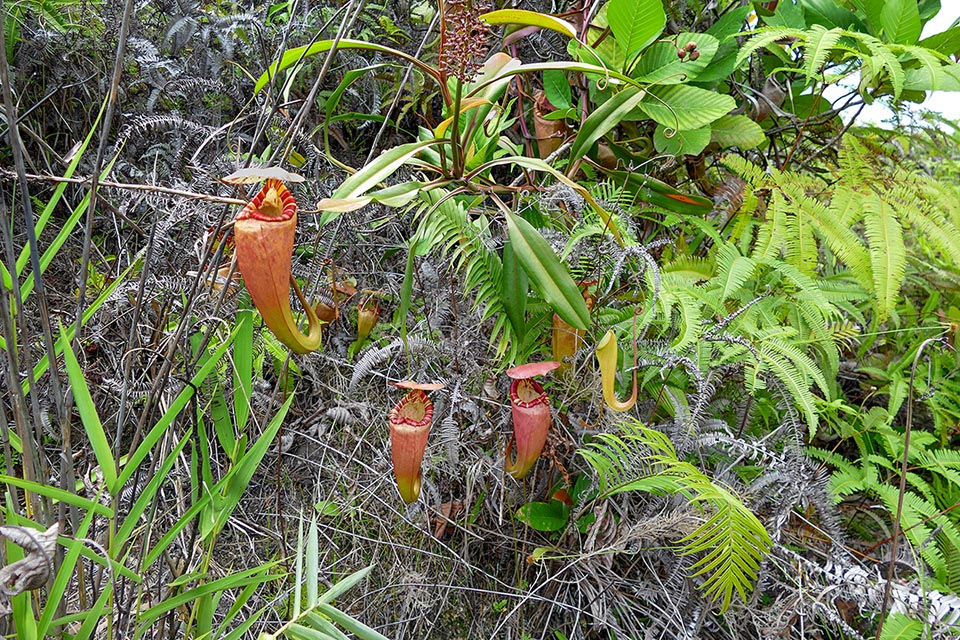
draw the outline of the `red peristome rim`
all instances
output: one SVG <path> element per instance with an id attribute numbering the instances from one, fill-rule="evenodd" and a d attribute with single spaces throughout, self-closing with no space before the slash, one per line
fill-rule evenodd
<path id="1" fill-rule="evenodd" d="M 431 423 L 434 409 L 433 405 L 421 390 L 414 390 L 420 393 L 405 396 L 393 407 L 389 413 L 388 418 L 391 425 L 405 425 L 415 427 L 424 427 Z M 418 421 L 414 421 L 400 414 L 405 406 L 411 402 L 424 402 L 424 415 L 422 419 Z"/>
<path id="2" fill-rule="evenodd" d="M 511 368 L 505 372 L 508 377 L 515 380 L 525 379 L 545 374 L 561 366 L 561 363 L 557 361 L 543 361 L 545 362 L 529 363 Z"/>
<path id="3" fill-rule="evenodd" d="M 430 391 L 442 389 L 446 386 L 441 383 L 420 383 L 407 380 L 409 381 L 389 382 L 390 385 L 400 388 L 410 390 L 415 390 Z"/>
<path id="4" fill-rule="evenodd" d="M 549 398 L 542 386 L 534 380 L 525 378 L 515 378 L 511 384 L 509 393 L 511 402 L 514 405 L 521 408 L 529 408 L 543 404 L 549 404 Z M 533 386 L 534 391 L 538 394 L 536 398 L 531 401 L 526 401 L 520 400 L 517 390 L 518 387 L 524 379 L 529 384 Z"/>
<path id="5" fill-rule="evenodd" d="M 297 204 L 293 195 L 281 180 L 274 179 L 268 179 L 265 184 L 257 194 L 243 209 L 237 217 L 238 220 L 249 219 L 271 222 L 282 222 L 290 219 L 297 213 Z M 282 212 L 280 216 L 268 216 L 260 213 L 260 206 L 271 188 L 276 190 L 281 200 L 282 206 Z"/>

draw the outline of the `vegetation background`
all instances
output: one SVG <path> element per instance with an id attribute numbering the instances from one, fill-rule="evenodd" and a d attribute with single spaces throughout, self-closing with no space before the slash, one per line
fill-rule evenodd
<path id="1" fill-rule="evenodd" d="M 14 0 L 0 7 L 0 411 L 5 561 L 0 569 L 0 630 L 6 637 L 115 638 L 946 638 L 960 636 L 960 359 L 960 195 L 956 123 L 913 109 L 933 91 L 960 91 L 960 25 L 921 37 L 923 26 L 941 12 L 940 0 L 604 1 L 517 2 L 372 0 L 259 2 Z M 265 326 L 236 268 L 233 220 L 260 188 L 257 176 L 282 178 L 300 205 L 291 275 L 327 321 L 320 349 L 301 354 Z M 387 382 L 437 382 L 418 498 L 407 506 L 395 489 L 388 414 L 405 394 Z M 539 381 L 551 408 L 544 450 L 525 444 L 506 369 L 552 359 L 563 365 Z M 897 110 L 893 129 L 859 125 L 861 110 L 880 101 Z M 534 457 L 527 476 L 511 467 L 511 446 Z"/>

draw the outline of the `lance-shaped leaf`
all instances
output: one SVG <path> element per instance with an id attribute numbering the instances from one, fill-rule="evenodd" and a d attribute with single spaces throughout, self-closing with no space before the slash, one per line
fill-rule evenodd
<path id="1" fill-rule="evenodd" d="M 576 31 L 572 24 L 563 20 L 547 14 L 532 11 L 515 9 L 504 9 L 486 13 L 480 16 L 480 20 L 491 25 L 511 24 L 552 30 L 572 38 L 576 37 Z"/>
<path id="2" fill-rule="evenodd" d="M 281 342 L 296 353 L 308 353 L 320 347 L 322 322 L 306 300 L 291 273 L 292 254 L 297 217 L 297 206 L 294 197 L 280 180 L 270 179 L 256 196 L 238 215 L 235 225 L 236 254 L 239 268 L 252 299 L 268 327 Z M 291 284 L 306 313 L 308 321 L 308 334 L 301 332 L 291 310 L 289 292 Z"/>
<path id="3" fill-rule="evenodd" d="M 544 299 L 564 321 L 578 329 L 587 329 L 590 322 L 590 314 L 579 289 L 550 246 L 530 223 L 506 210 L 509 238 L 518 261 Z"/>
<path id="4" fill-rule="evenodd" d="M 584 156 L 591 146 L 625 119 L 643 99 L 646 94 L 641 90 L 630 88 L 619 92 L 594 110 L 582 125 L 570 150 L 570 157 L 575 159 Z"/>

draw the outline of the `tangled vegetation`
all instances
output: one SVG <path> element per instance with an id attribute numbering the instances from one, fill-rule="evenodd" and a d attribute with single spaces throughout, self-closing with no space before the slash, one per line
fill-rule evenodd
<path id="1" fill-rule="evenodd" d="M 935 90 L 960 91 L 960 26 L 922 37 L 940 0 L 578 0 L 571 2 L 402 1 L 256 2 L 20 0 L 0 6 L 0 353 L 4 561 L 0 570 L 0 633 L 15 638 L 585 638 L 960 638 L 960 355 L 960 128 L 909 108 Z M 892 130 L 859 125 L 860 111 L 879 100 L 900 112 Z"/>

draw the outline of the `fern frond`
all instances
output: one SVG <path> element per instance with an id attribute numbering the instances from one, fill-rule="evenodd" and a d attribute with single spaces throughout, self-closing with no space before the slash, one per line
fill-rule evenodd
<path id="1" fill-rule="evenodd" d="M 705 554 L 692 567 L 695 576 L 707 576 L 701 587 L 710 596 L 720 600 L 722 610 L 727 610 L 736 591 L 744 601 L 758 575 L 760 563 L 772 547 L 770 537 L 759 520 L 732 491 L 716 483 L 690 463 L 680 461 L 668 437 L 661 432 L 643 427 L 639 422 L 620 424 L 620 434 L 601 434 L 598 439 L 577 451 L 597 472 L 603 498 L 626 492 L 679 493 L 687 497 L 691 504 L 704 505 L 713 511 L 712 515 L 692 533 L 680 540 L 682 555 Z"/>
<path id="2" fill-rule="evenodd" d="M 870 194 L 862 200 L 865 234 L 868 241 L 873 282 L 874 296 L 878 320 L 882 322 L 893 312 L 898 302 L 899 294 L 906 272 L 906 249 L 903 239 L 902 229 L 892 207 L 875 194 Z"/>

